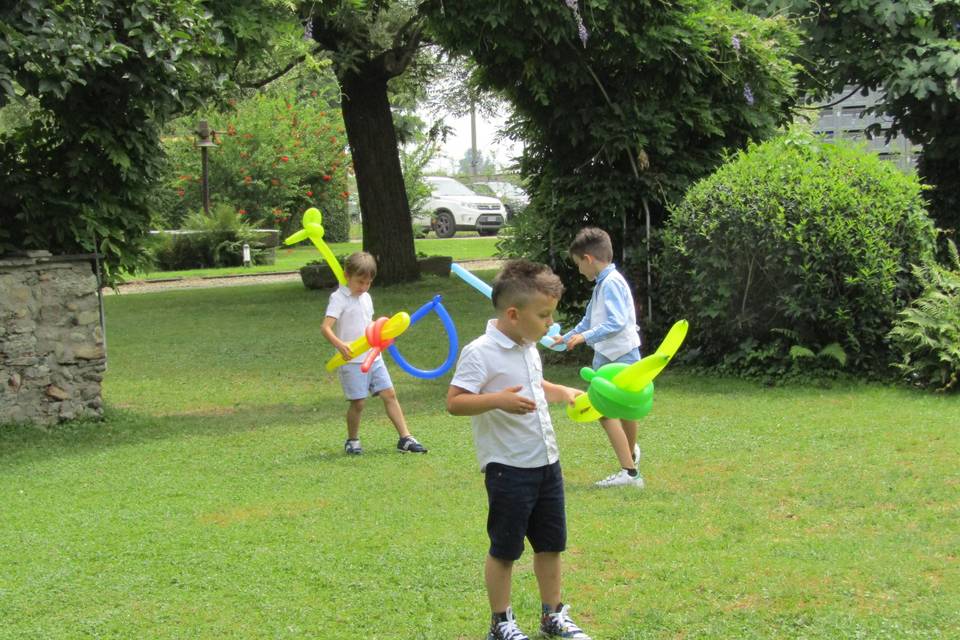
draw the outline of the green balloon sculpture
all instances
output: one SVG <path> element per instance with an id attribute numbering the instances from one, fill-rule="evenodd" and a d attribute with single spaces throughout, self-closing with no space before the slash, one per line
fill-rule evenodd
<path id="1" fill-rule="evenodd" d="M 654 386 L 652 381 L 665 367 L 679 348 L 685 337 L 689 326 L 687 320 L 681 320 L 674 324 L 655 353 L 632 364 L 612 363 L 602 366 L 596 371 L 586 366 L 580 372 L 583 379 L 590 383 L 587 393 L 577 397 L 573 405 L 567 407 L 568 417 L 579 422 L 588 422 L 604 417 L 633 420 L 646 416 L 652 408 Z"/>

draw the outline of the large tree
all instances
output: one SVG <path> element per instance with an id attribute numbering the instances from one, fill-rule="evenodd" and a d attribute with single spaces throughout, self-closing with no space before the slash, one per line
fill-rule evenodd
<path id="1" fill-rule="evenodd" d="M 882 96 L 873 111 L 891 116 L 889 135 L 901 132 L 924 147 L 918 167 L 922 178 L 935 188 L 927 194 L 932 216 L 942 228 L 960 229 L 960 62 L 960 0 L 750 0 L 740 0 L 740 4 L 760 14 L 779 14 L 793 17 L 804 32 L 803 46 L 797 59 L 806 67 L 802 87 L 810 97 L 821 98 L 843 91 L 849 84 Z"/>
<path id="2" fill-rule="evenodd" d="M 387 283 L 415 280 L 419 275 L 414 247 L 411 215 L 406 195 L 387 83 L 407 71 L 423 43 L 423 17 L 417 13 L 419 3 L 386 0 L 363 2 L 344 0 L 322 0 L 310 4 L 308 18 L 313 39 L 331 56 L 342 91 L 342 111 L 352 155 L 362 216 L 364 248 L 375 256 L 379 263 L 378 280 Z"/>

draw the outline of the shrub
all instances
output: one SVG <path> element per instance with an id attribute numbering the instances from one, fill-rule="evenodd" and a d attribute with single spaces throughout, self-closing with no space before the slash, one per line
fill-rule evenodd
<path id="1" fill-rule="evenodd" d="M 228 204 L 254 227 L 277 228 L 283 237 L 300 228 L 302 213 L 309 207 L 318 207 L 324 215 L 325 238 L 332 243 L 349 240 L 349 230 L 347 174 L 350 164 L 340 109 L 330 105 L 333 97 L 320 94 L 324 88 L 308 89 L 288 88 L 254 96 L 237 104 L 235 112 L 207 115 L 216 135 L 217 147 L 208 152 L 211 202 Z M 199 170 L 200 161 L 192 128 L 195 121 L 180 120 L 174 135 L 167 138 L 166 147 L 169 157 L 167 177 L 162 188 L 167 196 L 156 200 L 168 203 L 163 215 L 170 227 L 177 227 L 186 215 L 202 207 Z"/>
<path id="2" fill-rule="evenodd" d="M 899 355 L 900 361 L 894 365 L 906 375 L 907 379 L 923 387 L 932 387 L 939 391 L 957 390 L 960 373 L 960 257 L 954 244 L 948 244 L 953 270 L 934 264 L 914 266 L 914 276 L 925 284 L 923 292 L 907 309 L 901 311 L 898 320 L 890 335 L 894 351 Z"/>
<path id="3" fill-rule="evenodd" d="M 162 270 L 170 270 L 234 266 L 242 264 L 242 246 L 247 243 L 250 247 L 252 261 L 256 264 L 267 264 L 273 255 L 273 249 L 267 250 L 258 233 L 247 223 L 241 220 L 229 205 L 216 206 L 209 217 L 201 211 L 192 213 L 184 222 L 186 233 L 179 234 L 161 235 L 154 256 L 155 264 Z"/>
<path id="4" fill-rule="evenodd" d="M 737 154 L 711 176 L 694 185 L 675 209 L 664 231 L 660 268 L 662 276 L 660 297 L 670 318 L 687 317 L 692 321 L 691 341 L 702 364 L 751 373 L 778 375 L 794 368 L 796 356 L 819 351 L 832 344 L 826 355 L 843 353 L 850 368 L 861 371 L 884 369 L 888 358 L 886 337 L 898 313 L 921 289 L 910 264 L 925 264 L 932 258 L 936 233 L 924 210 L 918 181 L 848 143 L 829 143 L 796 129 L 783 136 Z"/>

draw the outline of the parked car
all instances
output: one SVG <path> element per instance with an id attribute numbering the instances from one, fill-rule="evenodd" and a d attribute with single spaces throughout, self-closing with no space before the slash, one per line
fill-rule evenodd
<path id="1" fill-rule="evenodd" d="M 529 205 L 529 195 L 520 187 L 508 182 L 498 181 L 490 181 L 472 185 L 475 190 L 484 187 L 489 190 L 491 194 L 497 197 L 503 204 L 505 208 L 507 221 L 510 221 L 517 214 L 523 211 Z"/>
<path id="2" fill-rule="evenodd" d="M 429 176 L 424 178 L 424 182 L 431 188 L 431 196 L 422 207 L 422 213 L 414 217 L 414 224 L 433 231 L 441 238 L 452 238 L 457 231 L 476 231 L 481 235 L 496 235 L 505 222 L 505 208 L 499 199 L 479 195 L 461 183 L 451 178 Z"/>

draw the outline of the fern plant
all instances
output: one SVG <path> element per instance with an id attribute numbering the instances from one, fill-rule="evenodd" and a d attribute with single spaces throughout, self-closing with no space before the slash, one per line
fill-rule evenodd
<path id="1" fill-rule="evenodd" d="M 941 392 L 958 389 L 958 380 L 960 376 L 960 258 L 955 244 L 949 242 L 948 247 L 950 269 L 934 263 L 913 267 L 914 273 L 924 284 L 924 291 L 911 305 L 900 313 L 898 321 L 889 334 L 893 346 L 901 359 L 893 365 L 906 375 L 907 379 L 921 386 L 933 388 Z"/>

